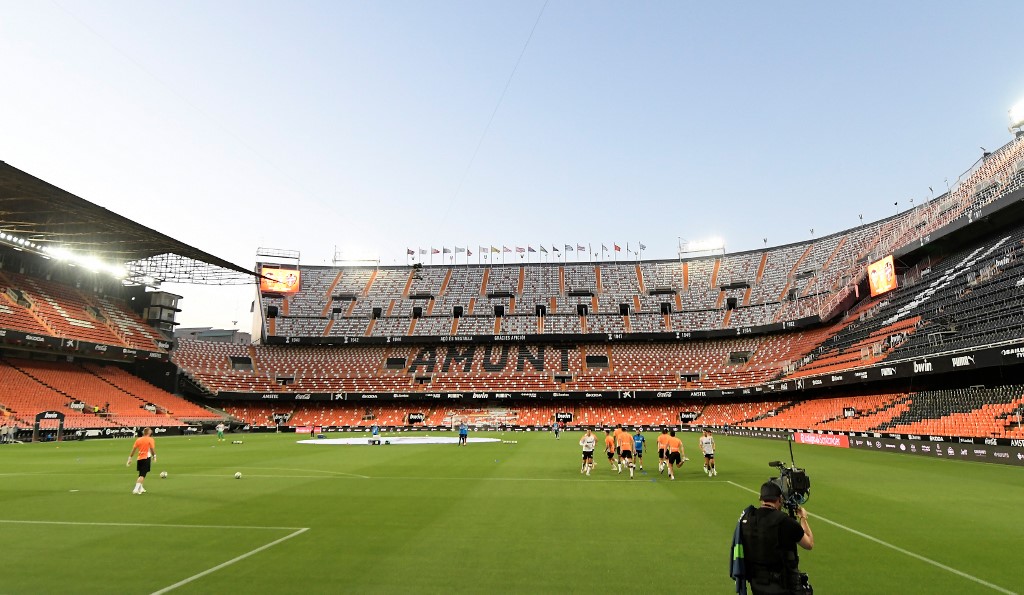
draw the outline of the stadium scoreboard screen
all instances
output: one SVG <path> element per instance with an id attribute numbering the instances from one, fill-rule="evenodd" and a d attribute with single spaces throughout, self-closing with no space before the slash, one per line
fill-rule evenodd
<path id="1" fill-rule="evenodd" d="M 873 263 L 868 266 L 868 278 L 871 298 L 888 292 L 897 288 L 897 279 L 894 268 L 893 256 L 889 255 Z"/>
<path id="2" fill-rule="evenodd" d="M 283 294 L 293 294 L 299 291 L 301 283 L 301 275 L 299 270 L 295 269 L 289 269 L 271 266 L 263 266 L 260 270 L 261 275 L 264 277 L 260 279 L 260 289 L 262 293 Z"/>

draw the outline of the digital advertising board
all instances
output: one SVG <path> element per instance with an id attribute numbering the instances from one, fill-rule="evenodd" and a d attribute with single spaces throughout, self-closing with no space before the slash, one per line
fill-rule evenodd
<path id="1" fill-rule="evenodd" d="M 260 289 L 262 293 L 283 294 L 293 294 L 299 291 L 301 283 L 301 278 L 300 271 L 296 269 L 289 269 L 270 266 L 263 266 L 260 271 L 261 275 L 263 276 L 260 280 Z"/>
<path id="2" fill-rule="evenodd" d="M 868 265 L 868 278 L 871 297 L 875 297 L 896 289 L 898 285 L 894 267 L 893 255 L 889 255 L 875 262 Z"/>

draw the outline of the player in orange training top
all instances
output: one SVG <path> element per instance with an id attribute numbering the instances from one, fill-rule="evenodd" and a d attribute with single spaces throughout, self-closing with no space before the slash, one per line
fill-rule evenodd
<path id="1" fill-rule="evenodd" d="M 611 434 L 611 430 L 606 429 L 605 444 L 607 457 L 612 470 L 616 470 L 616 465 L 614 460 L 615 450 L 615 440 Z"/>
<path id="2" fill-rule="evenodd" d="M 667 443 L 669 438 L 668 429 L 663 429 L 657 440 L 659 463 L 659 473 L 664 473 L 667 466 Z"/>
<path id="3" fill-rule="evenodd" d="M 666 452 L 668 460 L 667 465 L 670 480 L 675 480 L 675 475 L 673 471 L 673 467 L 681 467 L 683 463 L 683 455 L 684 451 L 682 441 L 675 436 L 675 431 L 671 430 L 666 446 Z"/>
<path id="4" fill-rule="evenodd" d="M 152 430 L 148 427 L 143 430 L 143 435 L 135 441 L 127 462 L 125 466 L 130 466 L 132 457 L 138 453 L 137 463 L 138 477 L 132 492 L 134 494 L 142 494 L 147 492 L 142 485 L 146 476 L 151 469 L 151 462 L 156 458 L 155 449 L 155 441 L 151 436 Z"/>
<path id="5" fill-rule="evenodd" d="M 627 466 L 631 480 L 634 476 L 634 465 L 632 457 L 633 440 L 631 434 L 627 431 L 623 430 L 618 433 L 618 442 L 620 457 L 618 467 L 618 472 L 621 473 L 623 464 Z"/>

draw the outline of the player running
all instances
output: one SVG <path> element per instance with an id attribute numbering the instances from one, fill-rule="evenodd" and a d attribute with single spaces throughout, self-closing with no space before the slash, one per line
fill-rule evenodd
<path id="1" fill-rule="evenodd" d="M 663 429 L 657 440 L 659 463 L 659 473 L 663 474 L 667 466 L 667 443 L 669 438 L 668 429 Z"/>
<path id="2" fill-rule="evenodd" d="M 148 427 L 143 430 L 142 436 L 137 439 L 134 443 L 127 462 L 125 466 L 130 466 L 132 457 L 138 453 L 137 464 L 138 477 L 132 491 L 133 494 L 142 494 L 147 492 L 142 485 L 146 476 L 151 469 L 151 464 L 155 457 L 155 441 L 151 436 L 152 430 Z"/>
<path id="3" fill-rule="evenodd" d="M 621 459 L 620 436 L 622 429 L 620 424 L 617 424 L 614 429 L 612 435 L 614 443 L 615 463 L 618 470 L 621 474 Z"/>
<path id="4" fill-rule="evenodd" d="M 589 476 L 594 465 L 593 454 L 596 447 L 597 438 L 589 428 L 579 442 L 582 449 L 582 463 L 581 472 Z"/>
<path id="5" fill-rule="evenodd" d="M 675 478 L 673 467 L 681 468 L 684 460 L 684 448 L 681 440 L 675 436 L 675 431 L 671 430 L 666 444 L 667 464 L 667 468 L 670 480 L 674 480 Z"/>
<path id="6" fill-rule="evenodd" d="M 618 433 L 618 447 L 620 455 L 619 463 L 617 467 L 620 475 L 624 464 L 628 469 L 630 478 L 634 479 L 634 470 L 635 466 L 632 459 L 633 439 L 629 432 L 623 430 Z"/>
<path id="7" fill-rule="evenodd" d="M 638 428 L 635 435 L 633 437 L 633 449 L 634 459 L 640 470 L 643 471 L 643 453 L 645 442 L 645 438 L 640 429 Z"/>
<path id="8" fill-rule="evenodd" d="M 715 465 L 715 443 L 710 431 L 705 429 L 702 436 L 699 441 L 700 447 L 704 455 L 704 470 L 710 477 L 718 475 Z"/>
<path id="9" fill-rule="evenodd" d="M 606 452 L 608 460 L 613 471 L 616 470 L 616 464 L 614 460 L 615 452 L 615 440 L 611 434 L 611 430 L 606 429 L 605 444 Z"/>

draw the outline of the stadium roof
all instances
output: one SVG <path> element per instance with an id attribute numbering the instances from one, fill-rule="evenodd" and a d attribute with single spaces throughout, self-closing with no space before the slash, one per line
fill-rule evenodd
<path id="1" fill-rule="evenodd" d="M 0 230 L 45 248 L 61 248 L 72 253 L 90 257 L 109 264 L 123 265 L 131 278 L 149 277 L 156 281 L 202 284 L 241 284 L 255 282 L 254 272 L 191 246 L 83 199 L 5 163 L 0 160 Z"/>

